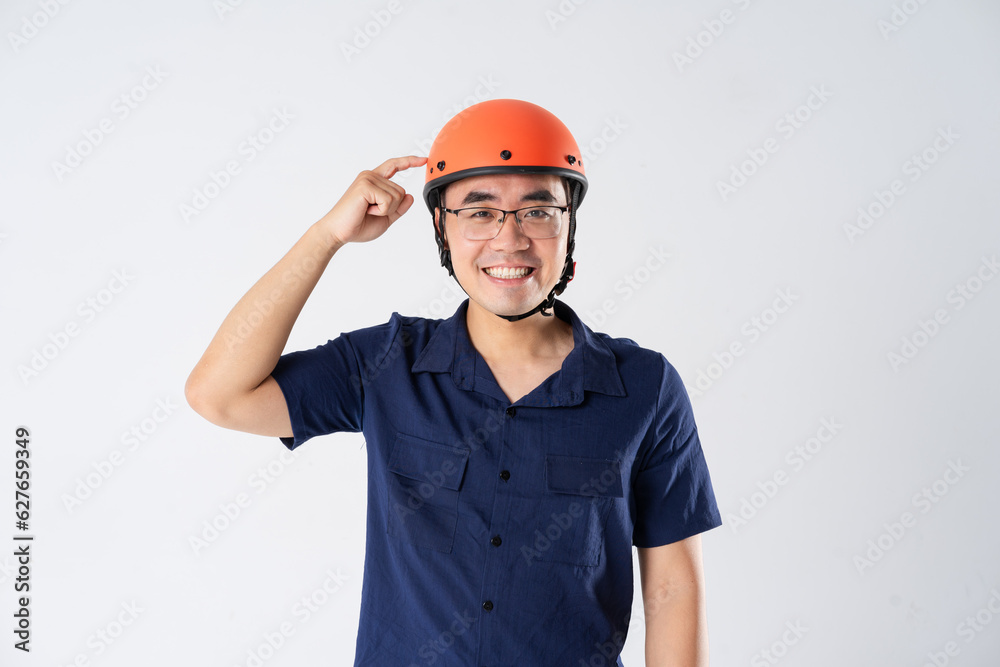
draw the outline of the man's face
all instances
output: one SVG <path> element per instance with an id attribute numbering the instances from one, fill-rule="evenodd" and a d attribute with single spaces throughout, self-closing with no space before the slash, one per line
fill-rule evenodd
<path id="1" fill-rule="evenodd" d="M 512 214 L 508 214 L 496 238 L 489 240 L 468 240 L 463 236 L 456 214 L 448 213 L 445 219 L 445 243 L 450 252 L 455 276 L 473 301 L 488 311 L 501 315 L 517 315 L 532 309 L 545 299 L 560 277 L 565 260 L 569 225 L 569 211 L 562 214 L 562 227 L 558 236 L 546 239 L 531 239 L 523 234 Z M 561 179 L 553 175 L 527 174 L 504 174 L 469 177 L 446 186 L 443 196 L 443 206 L 451 210 L 477 206 L 496 208 L 510 211 L 533 205 L 567 206 L 565 187 Z M 528 271 L 522 277 L 506 278 L 489 274 L 502 267 Z"/>

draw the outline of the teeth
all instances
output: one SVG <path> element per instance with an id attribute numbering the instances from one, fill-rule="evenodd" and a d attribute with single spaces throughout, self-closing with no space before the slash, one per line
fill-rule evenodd
<path id="1" fill-rule="evenodd" d="M 522 277 L 526 275 L 530 272 L 530 268 L 518 268 L 514 269 L 506 267 L 492 267 L 484 269 L 490 276 L 495 277 L 509 279 Z"/>

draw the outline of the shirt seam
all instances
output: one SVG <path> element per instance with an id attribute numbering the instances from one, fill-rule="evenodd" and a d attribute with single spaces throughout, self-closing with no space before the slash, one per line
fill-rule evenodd
<path id="1" fill-rule="evenodd" d="M 667 366 L 665 357 L 659 353 L 662 369 L 659 384 L 657 398 L 652 417 L 650 421 L 648 432 L 650 436 L 649 441 L 649 446 L 643 454 L 641 467 L 637 468 L 639 473 L 658 467 L 656 465 L 647 465 L 657 445 L 656 436 L 657 419 L 660 414 L 662 404 L 664 389 L 666 382 Z M 664 461 L 665 464 L 670 461 Z"/>
<path id="2" fill-rule="evenodd" d="M 388 323 L 390 326 L 392 335 L 380 356 L 376 360 L 372 368 L 372 378 L 367 381 L 363 378 L 366 371 L 364 363 L 352 341 L 349 332 L 345 337 L 355 356 L 361 375 L 359 386 L 361 405 L 360 425 L 363 433 L 365 420 L 366 396 L 365 386 L 367 382 L 375 382 L 381 373 L 385 371 L 383 364 L 395 348 L 397 340 L 403 325 L 401 317 L 397 313 L 393 313 Z"/>

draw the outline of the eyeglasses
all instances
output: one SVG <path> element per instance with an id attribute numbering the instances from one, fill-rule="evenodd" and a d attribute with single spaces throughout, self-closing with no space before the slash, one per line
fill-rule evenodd
<path id="1" fill-rule="evenodd" d="M 554 238 L 560 234 L 563 214 L 569 207 L 549 206 L 533 206 L 511 211 L 485 207 L 476 207 L 457 209 L 442 209 L 447 212 L 457 215 L 464 237 L 469 240 L 492 240 L 498 235 L 508 213 L 513 213 L 522 233 L 529 238 L 536 239 Z"/>

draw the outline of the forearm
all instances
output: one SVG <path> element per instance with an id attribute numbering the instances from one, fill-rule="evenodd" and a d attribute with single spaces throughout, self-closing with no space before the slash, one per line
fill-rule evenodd
<path id="1" fill-rule="evenodd" d="M 707 621 L 702 587 L 696 584 L 680 588 L 662 591 L 653 599 L 645 602 L 644 607 L 646 630 L 645 657 L 647 667 L 708 667 L 708 650 Z"/>
<path id="2" fill-rule="evenodd" d="M 335 253 L 341 246 L 321 230 L 317 223 L 309 228 L 281 260 L 256 282 L 228 314 L 188 379 L 185 389 L 189 402 L 208 408 L 222 408 L 232 399 L 250 392 L 262 383 L 274 368 L 286 344 L 292 328 L 306 301 Z"/>

